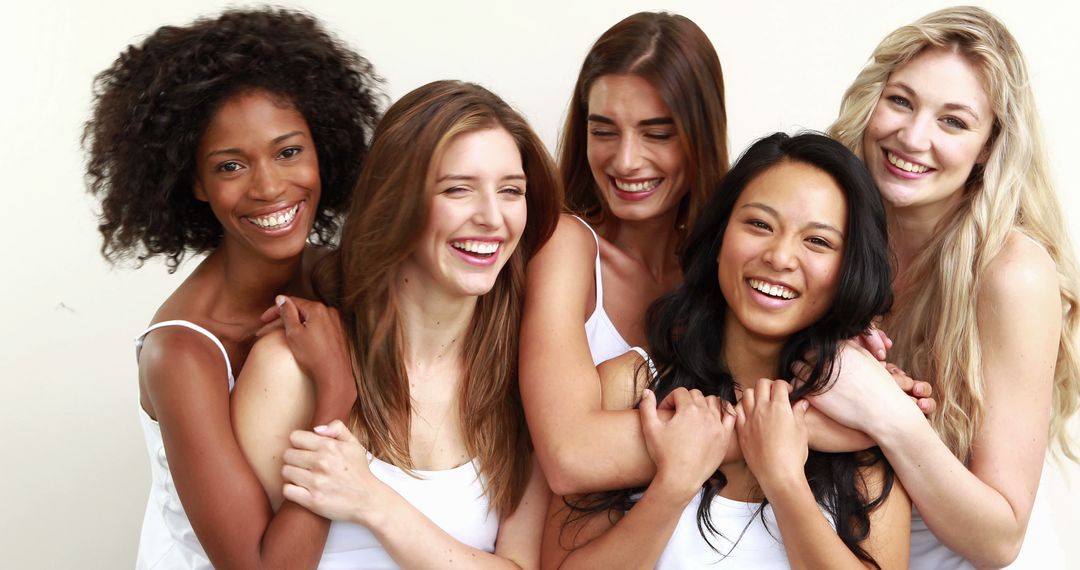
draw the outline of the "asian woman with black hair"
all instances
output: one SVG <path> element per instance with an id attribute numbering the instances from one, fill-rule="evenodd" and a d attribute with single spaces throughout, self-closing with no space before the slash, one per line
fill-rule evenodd
<path id="1" fill-rule="evenodd" d="M 858 159 L 837 142 L 817 134 L 775 134 L 752 145 L 703 209 L 681 257 L 684 284 L 652 306 L 649 313 L 650 358 L 629 353 L 601 367 L 606 408 L 631 407 L 640 395 L 639 410 L 646 447 L 658 470 L 649 487 L 553 501 L 544 546 L 544 567 L 681 567 L 717 563 L 746 568 L 907 567 L 909 503 L 878 450 L 837 454 L 808 451 L 804 396 L 826 391 L 838 344 L 862 331 L 891 305 L 884 207 L 871 178 Z M 673 400 L 678 413 L 669 420 L 657 416 L 657 401 Z M 723 462 L 723 456 L 736 436 L 745 461 Z M 789 382 L 799 371 L 807 380 L 795 389 Z M 799 363 L 808 353 L 813 366 L 804 371 Z"/>

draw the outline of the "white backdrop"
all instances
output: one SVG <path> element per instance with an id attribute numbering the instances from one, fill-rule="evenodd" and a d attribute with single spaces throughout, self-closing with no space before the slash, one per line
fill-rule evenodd
<path id="1" fill-rule="evenodd" d="M 4 246 L 0 292 L 0 317 L 7 322 L 0 345 L 0 490 L 0 566 L 7 568 L 124 568 L 132 565 L 150 475 L 137 420 L 137 382 L 131 340 L 194 263 L 171 276 L 155 261 L 138 270 L 109 267 L 100 256 L 93 201 L 84 193 L 79 135 L 89 110 L 91 77 L 111 63 L 123 48 L 164 24 L 185 24 L 198 15 L 216 12 L 226 5 L 218 0 L 188 0 L 184 2 L 42 0 L 5 5 L 0 15 L 0 41 L 4 87 L 0 91 L 0 154 L 4 170 L 13 176 L 3 186 L 10 214 L 0 228 Z M 694 19 L 713 40 L 725 71 L 733 157 L 754 139 L 773 130 L 824 129 L 835 116 L 842 93 L 884 34 L 944 4 L 923 0 L 885 5 L 855 0 L 820 2 L 568 2 L 561 0 L 518 5 L 510 2 L 311 2 L 300 3 L 374 63 L 392 99 L 432 79 L 456 78 L 485 84 L 523 112 L 552 150 L 576 75 L 587 48 L 601 32 L 626 15 L 641 10 L 669 9 Z M 1067 158 L 1080 152 L 1078 111 L 1080 38 L 1075 29 L 1080 10 L 1064 0 L 1015 2 L 980 1 L 1005 21 L 1026 52 L 1046 132 L 1055 176 L 1074 236 L 1080 235 L 1080 200 Z M 1064 471 L 1072 480 L 1071 490 L 1055 466 L 1042 492 L 1052 495 L 1057 527 L 1066 538 L 1080 528 L 1080 468 L 1072 464 Z M 1080 568 L 1080 544 L 1066 544 L 1072 567 Z"/>

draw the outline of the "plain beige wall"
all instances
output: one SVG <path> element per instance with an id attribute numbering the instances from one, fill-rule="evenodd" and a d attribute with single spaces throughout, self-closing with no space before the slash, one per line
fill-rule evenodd
<path id="1" fill-rule="evenodd" d="M 0 229 L 4 244 L 0 315 L 6 323 L 1 351 L 0 468 L 0 566 L 7 568 L 120 568 L 132 566 L 150 473 L 137 420 L 136 371 L 131 340 L 192 265 L 171 276 L 155 261 L 138 271 L 110 267 L 101 259 L 92 202 L 84 192 L 79 134 L 89 109 L 91 77 L 110 64 L 121 50 L 163 24 L 185 24 L 197 15 L 219 11 L 225 3 L 209 0 L 164 3 L 128 0 L 106 0 L 94 3 L 48 1 L 5 5 L 0 21 L 4 84 L 0 92 L 2 165 L 13 176 L 3 184 L 7 213 Z M 588 47 L 603 30 L 628 14 L 643 9 L 668 9 L 692 17 L 714 41 L 725 70 L 733 154 L 770 130 L 824 129 L 834 117 L 843 91 L 884 33 L 942 5 L 924 0 L 886 5 L 855 0 L 824 2 L 644 2 L 637 0 L 600 3 L 550 1 L 518 6 L 508 2 L 414 4 L 409 2 L 308 2 L 303 4 L 375 64 L 392 98 L 432 79 L 455 78 L 484 83 L 524 112 L 552 149 L 578 68 Z M 1074 237 L 1080 229 L 1075 177 L 1069 167 L 1077 154 L 1080 39 L 1075 28 L 1080 11 L 1064 2 L 1001 2 L 981 2 L 1007 23 L 1027 53 L 1058 186 Z M 1055 468 L 1042 492 L 1052 495 L 1058 530 L 1073 537 L 1080 522 L 1080 469 L 1070 465 L 1071 491 Z M 1067 544 L 1073 567 L 1080 567 L 1080 544 Z"/>

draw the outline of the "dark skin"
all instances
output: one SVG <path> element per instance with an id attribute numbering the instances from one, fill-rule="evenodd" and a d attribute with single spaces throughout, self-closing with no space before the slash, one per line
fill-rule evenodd
<path id="1" fill-rule="evenodd" d="M 152 322 L 180 319 L 205 327 L 222 341 L 237 378 L 262 324 L 260 316 L 280 293 L 308 295 L 307 277 L 315 252 L 304 245 L 318 198 L 318 163 L 306 123 L 296 111 L 276 103 L 268 106 L 256 94 L 254 108 L 235 102 L 243 96 L 228 99 L 209 126 L 198 153 L 196 197 L 208 202 L 224 228 L 223 244 L 211 253 L 157 311 Z M 182 327 L 165 327 L 146 335 L 139 357 L 140 401 L 145 412 L 158 422 L 176 489 L 196 534 L 215 568 L 315 568 L 321 555 L 330 522 L 288 501 L 275 513 L 233 435 L 225 361 L 216 346 L 200 333 Z M 321 367 L 306 366 L 316 384 L 317 401 L 312 426 L 347 417 L 356 395 L 351 372 L 333 364 Z M 261 233 L 249 218 L 284 210 L 304 201 L 288 230 Z M 227 111 L 234 102 L 242 112 Z"/>

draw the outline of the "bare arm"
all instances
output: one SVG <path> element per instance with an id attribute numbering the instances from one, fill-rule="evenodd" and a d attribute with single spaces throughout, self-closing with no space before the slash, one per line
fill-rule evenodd
<path id="1" fill-rule="evenodd" d="M 737 432 L 747 463 L 773 508 L 791 567 L 795 569 L 842 568 L 862 569 L 867 566 L 843 542 L 821 511 L 807 481 L 804 468 L 808 453 L 805 414 L 808 406 L 802 402 L 793 408 L 789 402 L 790 385 L 783 381 L 761 379 L 754 389 L 746 389 L 737 408 Z M 881 507 L 871 513 L 871 533 L 863 546 L 882 568 L 907 568 L 910 539 L 910 505 L 897 484 Z M 872 479 L 871 486 L 877 488 L 862 491 L 880 493 L 884 471 L 879 468 L 865 474 Z"/>
<path id="2" fill-rule="evenodd" d="M 334 520 L 347 520 L 369 528 L 389 554 L 402 568 L 536 568 L 539 563 L 539 550 L 545 510 L 549 493 L 540 470 L 535 465 L 523 498 L 512 515 L 501 521 L 495 553 L 489 553 L 469 546 L 452 537 L 396 492 L 374 476 L 369 470 L 366 450 L 341 422 L 334 421 L 320 434 L 302 431 L 294 432 L 290 438 L 293 448 L 285 453 L 285 497 Z"/>
<path id="3" fill-rule="evenodd" d="M 643 485 L 653 477 L 655 469 L 640 438 L 640 423 L 634 411 L 603 411 L 600 381 L 590 354 L 584 330 L 585 314 L 592 301 L 596 245 L 591 234 L 579 221 L 564 215 L 552 237 L 529 263 L 520 344 L 520 379 L 522 398 L 537 456 L 553 491 L 558 494 L 570 494 Z"/>
<path id="4" fill-rule="evenodd" d="M 214 566 L 221 569 L 294 568 L 314 568 L 320 557 L 328 526 L 326 521 L 295 505 L 287 505 L 275 514 L 259 481 L 241 452 L 230 423 L 229 395 L 221 352 L 208 340 L 187 330 L 166 328 L 154 332 L 146 338 L 140 357 L 140 377 L 157 417 L 174 482 L 185 511 L 198 538 Z"/>
<path id="5" fill-rule="evenodd" d="M 700 490 L 702 483 L 715 472 L 731 440 L 735 421 L 734 415 L 723 411 L 718 398 L 679 388 L 670 395 L 675 411 L 669 420 L 657 415 L 655 396 L 649 390 L 642 396 L 640 415 L 648 452 L 658 466 L 658 474 L 636 505 L 625 514 L 612 517 L 606 511 L 578 519 L 557 497 L 552 501 L 544 541 L 543 563 L 545 568 L 654 568 L 676 527 L 683 511 Z"/>
<path id="6" fill-rule="evenodd" d="M 829 415 L 872 436 L 880 444 L 930 529 L 947 546 L 979 567 L 1002 567 L 1015 559 L 1024 536 L 1041 473 L 1047 442 L 1052 385 L 1060 331 L 1061 307 L 1056 270 L 1048 255 L 1040 247 L 1016 234 L 990 266 L 980 288 L 977 312 L 985 407 L 985 415 L 974 440 L 968 466 L 953 456 L 906 397 L 884 384 L 879 375 L 848 382 L 842 376 L 833 389 L 815 399 L 825 399 Z M 846 409 L 853 402 L 859 402 L 858 414 Z"/>

